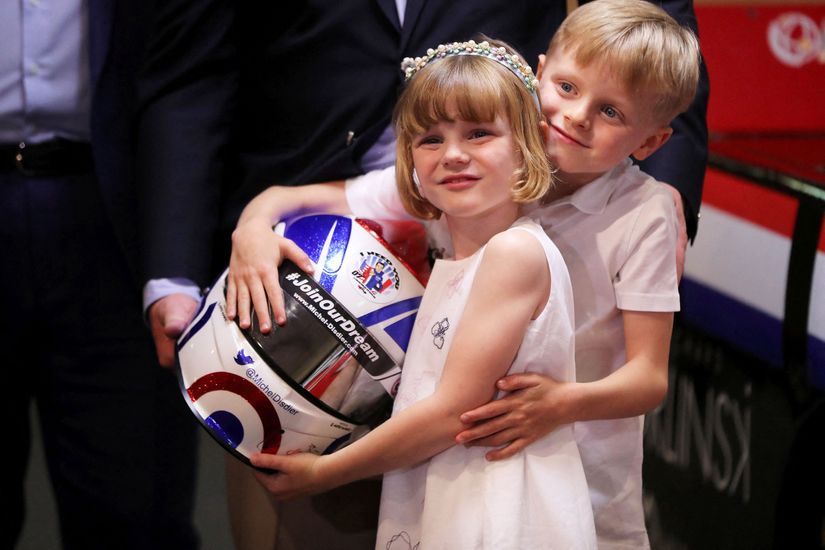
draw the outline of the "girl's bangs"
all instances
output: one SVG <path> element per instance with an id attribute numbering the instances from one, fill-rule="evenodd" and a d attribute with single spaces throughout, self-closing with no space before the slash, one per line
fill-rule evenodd
<path id="1" fill-rule="evenodd" d="M 431 67 L 427 74 L 419 75 L 420 81 L 413 83 L 421 88 L 415 95 L 415 99 L 407 110 L 409 129 L 414 133 L 420 133 L 440 121 L 451 121 L 456 118 L 467 121 L 478 122 L 493 122 L 504 108 L 501 95 L 502 77 L 488 60 L 481 58 L 474 59 L 467 57 L 462 58 L 463 63 L 452 63 L 456 58 L 446 59 Z"/>

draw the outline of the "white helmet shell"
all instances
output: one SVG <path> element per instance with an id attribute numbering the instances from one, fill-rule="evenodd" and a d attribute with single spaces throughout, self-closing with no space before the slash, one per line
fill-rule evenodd
<path id="1" fill-rule="evenodd" d="M 315 276 L 308 275 L 286 260 L 279 269 L 288 322 L 262 335 L 253 311 L 253 326 L 246 331 L 225 317 L 225 271 L 202 301 L 198 313 L 179 340 L 177 358 L 180 385 L 192 411 L 218 442 L 245 463 L 253 453 L 285 454 L 296 451 L 330 453 L 387 417 L 400 375 L 400 368 L 424 288 L 417 275 L 380 235 L 408 231 L 405 244 L 409 250 L 426 250 L 423 230 L 417 225 L 376 222 L 335 215 L 313 215 L 296 218 L 276 228 L 303 249 L 315 263 Z"/>

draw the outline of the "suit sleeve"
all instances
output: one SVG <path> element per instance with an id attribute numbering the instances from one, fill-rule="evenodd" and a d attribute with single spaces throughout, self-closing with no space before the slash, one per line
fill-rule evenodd
<path id="1" fill-rule="evenodd" d="M 139 111 L 137 124 L 136 169 L 141 246 L 140 254 L 143 280 L 166 278 L 186 278 L 203 286 L 209 282 L 213 245 L 223 199 L 221 192 L 225 160 L 230 140 L 233 107 L 237 85 L 235 54 L 232 36 L 233 21 L 232 2 L 228 0 L 208 0 L 197 2 L 182 0 L 169 0 L 156 3 L 142 70 L 138 80 Z"/>
<path id="2" fill-rule="evenodd" d="M 706 117 L 709 92 L 709 84 L 707 71 L 703 61 L 696 97 L 688 110 L 673 121 L 672 125 L 674 132 L 669 140 L 661 149 L 644 161 L 639 163 L 643 170 L 657 179 L 670 184 L 680 192 L 683 199 L 688 235 L 691 240 L 696 236 L 704 177 L 708 155 L 708 133 Z M 679 23 L 690 28 L 698 35 L 698 25 L 691 0 L 667 0 L 657 3 Z"/>

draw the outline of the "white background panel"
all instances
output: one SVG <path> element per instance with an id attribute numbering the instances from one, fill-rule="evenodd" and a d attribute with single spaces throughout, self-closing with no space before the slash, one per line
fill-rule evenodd
<path id="1" fill-rule="evenodd" d="M 685 276 L 768 314 L 781 319 L 784 311 L 784 298 L 790 249 L 790 239 L 727 213 L 710 205 L 703 205 L 700 229 L 693 246 L 688 247 L 686 259 Z"/>
<path id="2" fill-rule="evenodd" d="M 819 251 L 816 256 L 815 267 L 812 284 L 812 291 L 808 324 L 809 332 L 821 340 L 825 341 L 825 253 Z"/>

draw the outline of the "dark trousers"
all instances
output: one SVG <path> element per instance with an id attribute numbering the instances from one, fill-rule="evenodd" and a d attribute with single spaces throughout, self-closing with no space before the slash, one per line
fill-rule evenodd
<path id="1" fill-rule="evenodd" d="M 48 470 L 56 498 L 63 547 L 69 549 L 116 549 L 195 548 L 198 541 L 191 523 L 196 460 L 196 426 L 183 400 L 173 374 L 157 365 L 149 332 L 142 318 L 140 292 L 103 209 L 94 176 L 28 177 L 8 171 L 0 173 L 0 287 L 3 291 L 0 312 L 0 378 L 3 390 L 0 407 L 3 429 L 2 455 L 6 466 L 0 469 L 0 494 L 8 511 L 0 515 L 0 548 L 13 548 L 25 517 L 24 480 L 31 438 L 29 412 L 32 399 L 37 406 Z"/>

